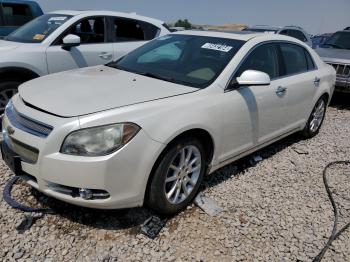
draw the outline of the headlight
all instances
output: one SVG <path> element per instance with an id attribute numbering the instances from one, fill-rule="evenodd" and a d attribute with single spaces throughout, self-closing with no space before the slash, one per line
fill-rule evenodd
<path id="1" fill-rule="evenodd" d="M 68 135 L 62 145 L 60 152 L 66 154 L 84 156 L 100 156 L 109 154 L 115 151 L 123 146 L 131 140 L 137 133 L 141 128 L 135 124 L 131 123 L 123 123 L 121 124 L 116 124 L 104 126 L 89 128 L 75 131 Z"/>

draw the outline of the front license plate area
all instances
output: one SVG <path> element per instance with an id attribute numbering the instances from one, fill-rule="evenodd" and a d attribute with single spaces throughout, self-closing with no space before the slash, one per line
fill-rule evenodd
<path id="1" fill-rule="evenodd" d="M 7 165 L 15 175 L 20 175 L 22 171 L 21 162 L 21 157 L 19 156 L 14 152 L 10 149 L 5 141 L 3 141 L 1 145 L 1 149 L 2 157 L 5 162 Z"/>

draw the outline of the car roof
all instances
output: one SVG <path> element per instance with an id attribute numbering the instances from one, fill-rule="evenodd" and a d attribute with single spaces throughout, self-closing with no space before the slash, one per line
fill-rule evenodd
<path id="1" fill-rule="evenodd" d="M 132 19 L 137 19 L 145 21 L 150 23 L 157 24 L 164 24 L 164 22 L 160 20 L 144 16 L 138 15 L 135 13 L 130 13 L 113 11 L 97 10 L 59 10 L 55 11 L 49 12 L 51 14 L 57 14 L 75 16 L 81 15 L 90 16 L 100 16 L 98 15 L 107 16 L 115 16 L 124 17 Z"/>
<path id="2" fill-rule="evenodd" d="M 225 38 L 238 40 L 247 41 L 255 37 L 263 35 L 260 33 L 245 31 L 228 31 L 200 30 L 188 30 L 186 31 L 175 32 L 172 34 L 187 35 L 201 36 L 214 37 Z"/>
<path id="3" fill-rule="evenodd" d="M 306 45 L 304 43 L 297 39 L 292 37 L 279 34 L 263 34 L 258 32 L 244 31 L 225 32 L 221 31 L 194 30 L 189 30 L 187 31 L 182 31 L 171 33 L 174 35 L 184 35 L 203 36 L 210 37 L 225 38 L 229 39 L 245 41 L 246 42 L 252 39 L 257 39 L 262 42 L 267 41 L 284 41 L 293 42 Z"/>

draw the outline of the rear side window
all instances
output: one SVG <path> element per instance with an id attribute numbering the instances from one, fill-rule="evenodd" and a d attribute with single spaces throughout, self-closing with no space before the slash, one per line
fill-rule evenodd
<path id="1" fill-rule="evenodd" d="M 266 44 L 259 46 L 253 50 L 245 60 L 237 72 L 235 77 L 239 77 L 244 71 L 249 70 L 254 70 L 261 71 L 266 73 L 273 79 L 280 76 L 280 69 L 278 56 L 277 49 L 275 44 Z"/>
<path id="2" fill-rule="evenodd" d="M 154 39 L 158 34 L 160 29 L 154 25 L 141 21 L 131 19 L 119 18 L 113 18 L 113 28 L 114 42 L 123 42 L 142 41 L 146 41 Z"/>
<path id="3" fill-rule="evenodd" d="M 282 56 L 284 62 L 285 68 L 285 75 L 290 75 L 304 72 L 308 71 L 308 63 L 307 58 L 305 54 L 305 49 L 302 47 L 294 44 L 286 43 L 285 43 L 280 44 L 280 45 Z"/>
<path id="4" fill-rule="evenodd" d="M 28 5 L 22 4 L 3 3 L 2 5 L 3 15 L 4 25 L 7 26 L 21 26 L 33 19 L 33 16 L 30 8 Z"/>

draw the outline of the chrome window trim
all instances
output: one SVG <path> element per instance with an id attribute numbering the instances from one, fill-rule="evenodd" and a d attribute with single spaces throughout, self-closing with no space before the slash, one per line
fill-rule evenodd
<path id="1" fill-rule="evenodd" d="M 292 74 L 285 75 L 278 77 L 272 78 L 271 81 L 279 80 L 281 79 L 290 77 L 318 70 L 318 67 L 313 57 L 307 49 L 303 46 L 301 44 L 290 41 L 284 40 L 268 40 L 270 41 L 265 41 L 257 44 L 250 49 L 245 55 L 238 65 L 237 65 L 235 69 L 231 75 L 224 89 L 226 92 L 229 88 L 229 86 L 233 79 L 235 75 L 242 65 L 246 60 L 251 53 L 257 48 L 263 45 L 268 44 L 279 44 L 283 43 L 286 44 L 293 44 L 301 47 L 307 52 L 308 52 L 315 66 L 315 68 L 311 70 L 304 71 Z"/>

